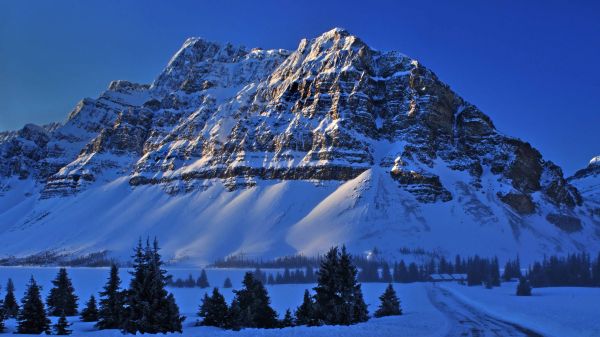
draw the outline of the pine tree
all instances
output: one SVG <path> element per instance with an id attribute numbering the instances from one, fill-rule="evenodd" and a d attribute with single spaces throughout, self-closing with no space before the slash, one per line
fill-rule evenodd
<path id="1" fill-rule="evenodd" d="M 247 272 L 244 277 L 242 289 L 234 291 L 235 294 L 234 303 L 239 306 L 240 311 L 237 320 L 241 327 L 268 328 L 274 328 L 278 326 L 277 314 L 270 305 L 270 299 L 264 285 L 254 277 L 254 273 Z"/>
<path id="2" fill-rule="evenodd" d="M 197 286 L 201 288 L 206 288 L 210 287 L 210 286 L 205 269 L 202 269 L 201 274 L 196 283 Z"/>
<path id="3" fill-rule="evenodd" d="M 93 322 L 98 321 L 98 310 L 95 297 L 91 294 L 90 298 L 86 304 L 86 308 L 83 309 L 81 313 L 81 320 L 85 322 Z"/>
<path id="4" fill-rule="evenodd" d="M 35 281 L 33 277 L 30 278 L 26 293 L 22 301 L 22 306 L 17 318 L 17 333 L 22 334 L 40 334 L 43 332 L 49 333 L 50 322 L 46 315 L 46 313 L 40 292 L 40 288 Z"/>
<path id="5" fill-rule="evenodd" d="M 162 269 L 162 263 L 156 238 L 152 246 L 147 240 L 146 249 L 142 249 L 141 240 L 135 250 L 132 277 L 129 289 L 127 290 L 125 318 L 122 329 L 129 333 L 156 333 L 181 332 L 184 317 L 179 315 L 179 310 L 172 295 L 165 290 L 167 278 L 166 271 Z"/>
<path id="6" fill-rule="evenodd" d="M 286 327 L 290 327 L 294 326 L 294 323 L 290 309 L 288 308 L 285 313 L 284 316 L 283 320 L 280 323 L 280 327 L 284 328 Z"/>
<path id="7" fill-rule="evenodd" d="M 73 331 L 68 329 L 71 324 L 67 321 L 65 314 L 63 314 L 65 313 L 61 314 L 59 319 L 56 324 L 53 325 L 53 330 L 55 335 L 70 335 Z"/>
<path id="8" fill-rule="evenodd" d="M 529 283 L 526 278 L 522 277 L 521 277 L 519 281 L 519 283 L 517 287 L 516 294 L 518 296 L 531 296 L 531 287 Z"/>
<path id="9" fill-rule="evenodd" d="M 379 297 L 380 303 L 379 308 L 375 311 L 374 316 L 376 317 L 380 317 L 397 315 L 401 315 L 402 311 L 400 307 L 400 302 L 397 297 L 396 293 L 391 283 L 390 283 L 383 294 Z"/>
<path id="10" fill-rule="evenodd" d="M 121 282 L 118 273 L 118 267 L 112 263 L 109 278 L 100 295 L 98 318 L 98 322 L 95 326 L 99 329 L 115 329 L 120 328 L 124 317 L 124 295 L 120 288 L 120 284 Z"/>
<path id="11" fill-rule="evenodd" d="M 10 277 L 7 282 L 6 290 L 7 292 L 5 296 L 3 305 L 4 309 L 5 317 L 10 318 L 16 318 L 19 312 L 19 306 L 15 297 L 14 292 L 15 290 L 13 282 Z"/>
<path id="12" fill-rule="evenodd" d="M 212 295 L 210 297 L 205 293 L 198 315 L 204 319 L 199 324 L 199 325 L 220 327 L 224 329 L 227 325 L 228 311 L 228 307 L 223 295 L 218 291 L 218 288 L 214 288 Z"/>
<path id="13" fill-rule="evenodd" d="M 63 314 L 67 316 L 72 316 L 77 315 L 77 302 L 78 298 L 74 293 L 74 289 L 67 273 L 66 268 L 60 268 L 55 280 L 52 281 L 54 287 L 51 289 L 47 299 L 48 313 L 51 316 L 59 316 Z"/>
<path id="14" fill-rule="evenodd" d="M 227 277 L 224 282 L 223 287 L 224 288 L 232 288 L 232 283 L 229 277 Z"/>
<path id="15" fill-rule="evenodd" d="M 310 295 L 308 290 L 305 290 L 302 304 L 297 308 L 295 312 L 296 324 L 299 325 L 307 325 L 312 326 L 317 324 L 315 317 L 314 307 L 314 303 Z"/>

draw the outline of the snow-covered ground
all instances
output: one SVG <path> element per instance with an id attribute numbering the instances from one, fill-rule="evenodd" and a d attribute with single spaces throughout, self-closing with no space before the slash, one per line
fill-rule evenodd
<path id="1" fill-rule="evenodd" d="M 452 283 L 446 283 L 440 286 L 448 290 L 464 302 L 499 319 L 515 323 L 533 330 L 546 336 L 563 337 L 567 336 L 586 337 L 600 336 L 600 320 L 598 316 L 600 309 L 600 288 L 577 288 L 571 287 L 549 288 L 534 288 L 531 297 L 517 297 L 515 293 L 517 284 L 513 282 L 507 282 L 500 287 L 489 290 L 482 287 L 467 287 Z"/>
<path id="2" fill-rule="evenodd" d="M 421 336 L 430 337 L 445 336 L 447 329 L 447 322 L 443 314 L 430 304 L 424 284 L 396 284 L 395 287 L 405 314 L 401 316 L 373 319 L 365 323 L 352 326 L 306 327 L 267 330 L 259 329 L 245 329 L 238 332 L 209 327 L 195 327 L 196 316 L 203 294 L 212 289 L 186 288 L 169 288 L 174 294 L 182 314 L 186 316 L 183 336 L 345 336 Z M 11 277 L 15 283 L 17 299 L 21 298 L 25 289 L 25 285 L 32 274 L 42 287 L 44 298 L 51 287 L 51 281 L 56 275 L 58 268 L 28 267 L 0 267 L 0 281 L 4 286 L 7 278 Z M 79 304 L 81 309 L 91 294 L 97 295 L 106 281 L 109 272 L 108 268 L 70 268 L 68 271 L 79 298 Z M 299 285 L 283 285 L 267 286 L 275 310 L 282 316 L 288 307 L 293 311 L 301 303 L 304 289 L 315 287 L 309 283 Z M 211 286 L 215 285 L 221 287 L 226 277 L 230 277 L 235 288 L 239 288 L 245 271 L 240 269 L 206 270 Z M 69 321 L 73 323 L 74 336 L 122 336 L 121 332 L 114 330 L 97 331 L 93 327 L 93 323 L 80 322 L 78 317 L 70 317 Z M 371 313 L 375 311 L 379 302 L 378 298 L 384 291 L 386 284 L 363 284 L 363 292 Z M 199 276 L 199 269 L 168 269 L 175 278 L 185 278 L 190 272 L 195 277 Z M 233 297 L 232 289 L 220 289 L 229 303 Z M 120 270 L 124 287 L 128 284 L 129 276 L 125 270 Z M 15 319 L 6 321 L 8 332 L 14 331 Z"/>
<path id="3" fill-rule="evenodd" d="M 184 326 L 183 336 L 305 336 L 416 336 L 420 337 L 455 336 L 510 336 L 585 337 L 600 336 L 600 321 L 596 318 L 600 308 L 600 289 L 590 288 L 555 288 L 533 289 L 533 297 L 518 297 L 514 295 L 516 283 L 504 283 L 501 287 L 490 290 L 480 287 L 467 287 L 452 283 L 441 283 L 434 286 L 429 283 L 394 284 L 404 312 L 402 316 L 382 318 L 371 318 L 368 322 L 352 326 L 302 327 L 269 330 L 247 329 L 237 332 L 208 327 L 194 327 L 197 318 L 196 313 L 204 293 L 213 289 L 185 288 L 168 288 L 174 293 L 182 314 L 187 317 Z M 4 290 L 7 277 L 12 277 L 16 287 L 16 295 L 20 300 L 25 289 L 25 285 L 32 274 L 41 286 L 45 297 L 58 270 L 54 267 L 0 267 L 0 282 Z M 91 294 L 98 295 L 108 276 L 109 268 L 70 268 L 68 271 L 80 300 L 80 309 Z M 315 287 L 310 284 L 267 286 L 274 307 L 281 317 L 287 308 L 294 310 L 301 302 L 304 289 Z M 221 287 L 225 278 L 230 277 L 235 289 L 240 287 L 245 269 L 207 269 L 210 285 Z M 70 317 L 69 321 L 73 323 L 74 336 L 123 336 L 118 330 L 98 331 L 93 328 L 93 323 L 81 323 L 78 317 Z M 365 299 L 372 314 L 377 308 L 380 296 L 386 285 L 382 283 L 362 284 Z M 199 269 L 170 268 L 168 272 L 176 278 L 185 278 L 191 273 L 193 277 L 199 277 Z M 232 289 L 220 289 L 229 303 L 233 297 Z M 121 269 L 123 286 L 128 286 L 129 276 L 126 270 Z M 6 322 L 8 332 L 14 331 L 15 321 L 11 319 Z M 276 272 L 267 268 L 266 272 Z"/>

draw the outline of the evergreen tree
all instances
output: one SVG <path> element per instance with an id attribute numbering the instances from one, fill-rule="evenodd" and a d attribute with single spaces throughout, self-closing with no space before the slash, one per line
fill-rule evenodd
<path id="1" fill-rule="evenodd" d="M 361 285 L 356 281 L 357 271 L 356 267 L 352 263 L 350 255 L 347 253 L 344 246 L 340 252 L 337 247 L 333 247 L 327 253 L 323 259 L 318 273 L 317 287 L 314 288 L 315 292 L 315 317 L 325 324 L 338 325 L 347 325 L 368 320 L 368 312 L 362 296 Z"/>
<path id="2" fill-rule="evenodd" d="M 24 297 L 22 300 L 22 306 L 17 318 L 17 333 L 22 334 L 40 334 L 43 332 L 49 333 L 50 322 L 46 315 L 46 313 L 40 292 L 40 288 L 35 281 L 33 277 L 31 277 Z"/>
<path id="3" fill-rule="evenodd" d="M 235 295 L 232 305 L 239 305 L 239 315 L 235 320 L 239 323 L 241 327 L 268 328 L 274 328 L 278 326 L 277 313 L 270 307 L 270 299 L 267 292 L 262 283 L 253 276 L 256 274 L 248 272 L 244 277 L 242 289 L 234 291 Z"/>
<path id="4" fill-rule="evenodd" d="M 0 333 L 4 331 L 5 327 L 4 321 L 6 318 L 5 310 L 4 307 L 3 302 L 4 301 L 0 300 Z"/>
<path id="5" fill-rule="evenodd" d="M 201 288 L 206 288 L 210 287 L 210 286 L 205 269 L 202 269 L 201 274 L 196 283 L 197 286 Z"/>
<path id="6" fill-rule="evenodd" d="M 308 290 L 305 290 L 302 304 L 297 308 L 295 312 L 296 324 L 299 325 L 307 325 L 311 326 L 313 325 L 317 325 L 317 322 L 315 318 L 314 303 L 310 295 Z"/>
<path id="7" fill-rule="evenodd" d="M 408 281 L 408 271 L 405 263 L 402 259 L 399 263 L 395 264 L 394 268 L 394 272 L 393 276 L 394 282 L 403 283 L 409 282 Z"/>
<path id="8" fill-rule="evenodd" d="M 52 282 L 54 286 L 50 291 L 47 299 L 48 313 L 51 316 L 59 316 L 63 314 L 66 316 L 72 316 L 77 315 L 77 303 L 78 297 L 75 295 L 71 280 L 69 279 L 66 268 L 60 268 L 56 277 Z"/>
<path id="9" fill-rule="evenodd" d="M 95 297 L 91 294 L 90 298 L 86 304 L 86 307 L 82 310 L 81 315 L 81 320 L 85 322 L 93 322 L 98 321 L 98 310 Z"/>
<path id="10" fill-rule="evenodd" d="M 118 267 L 114 264 L 111 265 L 110 275 L 106 284 L 100 294 L 98 317 L 98 322 L 95 326 L 99 329 L 115 329 L 120 328 L 124 317 L 124 295 L 120 288 L 121 281 L 118 274 Z"/>
<path id="11" fill-rule="evenodd" d="M 163 270 L 157 239 L 151 247 L 148 240 L 144 250 L 140 242 L 135 250 L 131 284 L 127 291 L 125 317 L 122 329 L 129 333 L 156 333 L 181 332 L 183 317 L 179 315 L 179 310 L 172 295 L 167 293 L 165 289 L 167 279 L 165 270 Z"/>
<path id="12" fill-rule="evenodd" d="M 229 277 L 227 277 L 224 282 L 223 287 L 224 288 L 232 288 L 232 283 Z"/>
<path id="13" fill-rule="evenodd" d="M 214 288 L 211 298 L 205 293 L 198 315 L 204 319 L 198 325 L 212 326 L 224 328 L 227 326 L 228 311 L 228 307 L 222 294 L 220 294 L 217 288 Z"/>
<path id="14" fill-rule="evenodd" d="M 53 330 L 55 335 L 70 335 L 73 331 L 68 329 L 71 324 L 67 321 L 65 314 L 63 314 L 65 313 L 61 314 L 59 319 L 56 324 L 53 325 Z"/>
<path id="15" fill-rule="evenodd" d="M 227 315 L 225 328 L 230 329 L 236 331 L 241 329 L 242 325 L 241 319 L 242 315 L 242 311 L 238 299 L 234 298 L 228 310 Z"/>
<path id="16" fill-rule="evenodd" d="M 19 312 L 19 306 L 15 297 L 14 292 L 15 290 L 13 282 L 10 277 L 7 282 L 6 290 L 7 292 L 5 296 L 3 304 L 5 317 L 10 318 L 16 318 Z"/>
<path id="17" fill-rule="evenodd" d="M 529 283 L 526 278 L 522 277 L 521 277 L 519 281 L 519 283 L 517 287 L 516 294 L 518 296 L 531 296 L 531 287 Z"/>
<path id="18" fill-rule="evenodd" d="M 280 323 L 281 328 L 290 327 L 294 326 L 294 323 L 290 309 L 288 308 L 285 313 L 284 316 L 283 320 Z"/>
<path id="19" fill-rule="evenodd" d="M 400 302 L 397 297 L 396 293 L 391 283 L 390 283 L 383 294 L 379 298 L 381 302 L 378 309 L 375 311 L 374 316 L 379 317 L 399 315 L 403 314 L 400 308 Z"/>
<path id="20" fill-rule="evenodd" d="M 382 274 L 381 281 L 386 283 L 390 283 L 393 282 L 393 278 L 391 273 L 390 270 L 389 264 L 386 262 L 385 261 L 382 265 Z"/>

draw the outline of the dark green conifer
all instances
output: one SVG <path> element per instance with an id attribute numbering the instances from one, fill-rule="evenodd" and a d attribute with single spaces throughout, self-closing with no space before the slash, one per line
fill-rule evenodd
<path id="1" fill-rule="evenodd" d="M 81 320 L 85 322 L 93 322 L 98 321 L 98 310 L 95 297 L 91 294 L 90 298 L 86 304 L 86 307 L 82 310 L 81 315 Z"/>
<path id="2" fill-rule="evenodd" d="M 14 292 L 15 290 L 13 282 L 10 277 L 7 282 L 6 290 L 7 292 L 4 299 L 3 305 L 4 309 L 5 317 L 10 318 L 16 318 L 19 312 L 19 306 L 15 297 Z"/>
<path id="3" fill-rule="evenodd" d="M 59 319 L 56 324 L 53 325 L 53 330 L 55 335 L 70 335 L 73 331 L 67 328 L 69 328 L 71 324 L 67 321 L 65 314 L 63 314 L 65 313 L 61 314 Z"/>
<path id="4" fill-rule="evenodd" d="M 531 287 L 528 281 L 525 277 L 521 277 L 519 281 L 519 283 L 517 287 L 516 294 L 518 296 L 531 296 L 531 291 L 532 293 Z"/>
<path id="5" fill-rule="evenodd" d="M 297 308 L 295 313 L 296 321 L 296 325 L 307 325 L 311 326 L 313 325 L 317 325 L 314 308 L 314 303 L 312 298 L 310 295 L 308 290 L 306 289 L 304 293 L 303 301 L 301 305 Z"/>
<path id="6" fill-rule="evenodd" d="M 98 317 L 98 322 L 95 326 L 99 329 L 116 329 L 120 328 L 124 317 L 124 293 L 121 291 L 120 286 L 121 281 L 118 274 L 118 267 L 114 264 L 111 265 L 110 275 L 106 284 L 100 294 Z"/>
<path id="7" fill-rule="evenodd" d="M 396 293 L 391 283 L 390 283 L 383 294 L 379 297 L 380 303 L 379 308 L 375 311 L 374 316 L 376 317 L 380 317 L 397 315 L 401 315 L 402 311 L 400 307 L 400 302 L 397 297 Z"/>
<path id="8" fill-rule="evenodd" d="M 33 277 L 31 277 L 24 297 L 22 300 L 22 306 L 17 318 L 17 333 L 22 334 L 40 334 L 43 332 L 49 333 L 50 322 L 46 315 L 46 311 L 40 293 L 40 288 L 35 281 Z"/>
<path id="9" fill-rule="evenodd" d="M 204 319 L 198 325 L 212 326 L 224 328 L 227 326 L 228 311 L 228 307 L 223 295 L 218 291 L 218 288 L 214 288 L 212 294 L 210 297 L 205 293 L 198 315 Z"/>
<path id="10" fill-rule="evenodd" d="M 232 305 L 239 305 L 239 315 L 237 319 L 241 327 L 266 328 L 273 328 L 278 327 L 277 314 L 270 305 L 270 299 L 266 290 L 263 284 L 255 278 L 253 273 L 247 272 L 244 277 L 242 290 L 234 291 L 235 297 Z"/>
<path id="11" fill-rule="evenodd" d="M 66 316 L 72 316 L 77 315 L 78 311 L 77 310 L 78 307 L 77 302 L 78 298 L 75 293 L 72 283 L 68 276 L 66 268 L 60 268 L 56 277 L 52 282 L 54 286 L 50 291 L 47 299 L 48 313 L 51 316 L 59 316 L 63 314 Z"/>
<path id="12" fill-rule="evenodd" d="M 197 286 L 201 288 L 206 288 L 210 287 L 210 286 L 205 269 L 202 269 L 201 274 L 196 283 Z"/>

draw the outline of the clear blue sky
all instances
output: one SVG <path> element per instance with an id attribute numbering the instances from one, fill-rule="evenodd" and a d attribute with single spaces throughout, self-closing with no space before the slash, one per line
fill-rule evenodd
<path id="1" fill-rule="evenodd" d="M 356 1 L 155 1 L 44 1 L 0 0 L 0 130 L 16 129 L 28 122 L 43 123 L 63 120 L 78 100 L 84 97 L 96 97 L 114 78 L 150 83 L 187 36 L 196 36 L 253 47 L 294 49 L 302 37 L 313 37 L 335 26 L 344 27 L 376 49 L 400 51 L 419 60 L 465 98 L 490 115 L 500 130 L 531 142 L 547 158 L 561 165 L 568 174 L 585 165 L 592 156 L 600 154 L 600 1 Z"/>

